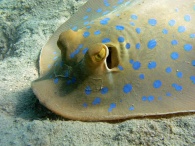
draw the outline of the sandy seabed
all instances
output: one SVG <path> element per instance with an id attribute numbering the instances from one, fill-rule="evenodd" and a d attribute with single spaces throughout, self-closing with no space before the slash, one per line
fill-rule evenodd
<path id="1" fill-rule="evenodd" d="M 133 119 L 118 123 L 94 122 L 84 122 L 67 120 L 55 115 L 41 105 L 33 93 L 30 85 L 32 81 L 38 78 L 38 57 L 41 49 L 55 30 L 82 6 L 86 2 L 81 0 L 23 0 L 0 0 L 0 146 L 8 146 L 12 145 L 17 146 L 32 146 L 36 145 L 45 146 L 82 145 L 111 145 L 113 146 L 118 145 L 129 146 L 146 145 L 151 146 L 156 145 L 161 146 L 191 146 L 195 145 L 195 115 L 175 116 L 167 118 L 160 118 L 150 119 L 146 118 L 142 119 Z"/>

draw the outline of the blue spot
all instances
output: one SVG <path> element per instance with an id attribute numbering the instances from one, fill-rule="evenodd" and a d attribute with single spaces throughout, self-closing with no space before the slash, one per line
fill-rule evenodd
<path id="1" fill-rule="evenodd" d="M 118 0 L 118 4 L 122 4 L 124 0 Z"/>
<path id="2" fill-rule="evenodd" d="M 162 82 L 159 80 L 155 80 L 153 84 L 153 87 L 156 88 L 160 88 L 162 86 Z"/>
<path id="3" fill-rule="evenodd" d="M 54 60 L 57 60 L 58 56 L 56 56 L 52 59 Z"/>
<path id="4" fill-rule="evenodd" d="M 104 11 L 102 15 L 105 15 L 109 13 L 111 11 L 105 11 L 105 13 Z"/>
<path id="5" fill-rule="evenodd" d="M 142 99 L 142 101 L 147 101 L 149 99 L 145 96 L 143 96 Z"/>
<path id="6" fill-rule="evenodd" d="M 134 106 L 132 106 L 134 105 L 130 106 L 129 110 L 132 111 L 134 110 Z"/>
<path id="7" fill-rule="evenodd" d="M 98 30 L 94 32 L 94 35 L 98 35 L 102 32 L 99 30 Z"/>
<path id="8" fill-rule="evenodd" d="M 101 98 L 97 97 L 96 97 L 92 103 L 94 105 L 100 104 L 101 100 Z"/>
<path id="9" fill-rule="evenodd" d="M 75 83 L 76 82 L 76 78 L 74 76 L 71 80 L 71 83 Z"/>
<path id="10" fill-rule="evenodd" d="M 138 18 L 138 16 L 134 14 L 132 14 L 131 17 L 133 20 L 137 20 Z"/>
<path id="11" fill-rule="evenodd" d="M 183 77 L 183 73 L 181 72 L 177 72 L 176 74 L 178 78 L 182 78 Z"/>
<path id="12" fill-rule="evenodd" d="M 149 97 L 148 95 L 148 101 L 150 102 L 154 100 L 154 96 L 150 95 Z"/>
<path id="13" fill-rule="evenodd" d="M 90 26 L 86 26 L 87 29 L 90 29 L 92 27 Z"/>
<path id="14" fill-rule="evenodd" d="M 87 95 L 91 94 L 92 90 L 90 87 L 91 86 L 87 86 L 85 89 L 85 91 L 86 95 Z"/>
<path id="15" fill-rule="evenodd" d="M 83 107 L 87 108 L 86 107 L 88 106 L 87 103 L 83 103 Z"/>
<path id="16" fill-rule="evenodd" d="M 171 57 L 173 60 L 177 60 L 179 58 L 179 54 L 177 52 L 173 52 L 171 53 Z"/>
<path id="17" fill-rule="evenodd" d="M 128 93 L 132 91 L 132 85 L 130 84 L 126 84 L 125 86 L 124 84 L 123 91 L 123 92 L 127 94 Z"/>
<path id="18" fill-rule="evenodd" d="M 124 41 L 124 37 L 120 37 L 122 36 L 118 37 L 118 42 L 123 43 Z"/>
<path id="19" fill-rule="evenodd" d="M 118 65 L 119 70 L 122 70 L 120 71 L 124 70 L 122 66 Z"/>
<path id="20" fill-rule="evenodd" d="M 88 48 L 86 48 L 82 50 L 82 53 L 85 54 L 86 54 L 86 53 L 88 50 Z"/>
<path id="21" fill-rule="evenodd" d="M 177 45 L 178 43 L 178 41 L 176 40 L 172 40 L 171 43 L 173 45 Z"/>
<path id="22" fill-rule="evenodd" d="M 102 9 L 100 8 L 95 11 L 98 13 L 102 12 Z"/>
<path id="23" fill-rule="evenodd" d="M 84 22 L 84 25 L 88 25 L 89 23 L 89 21 Z"/>
<path id="24" fill-rule="evenodd" d="M 149 69 L 153 69 L 156 68 L 156 64 L 157 65 L 155 61 L 152 61 L 148 63 L 148 67 Z"/>
<path id="25" fill-rule="evenodd" d="M 101 20 L 100 19 L 100 24 L 105 25 L 109 23 L 107 22 L 111 19 L 109 18 L 105 18 Z"/>
<path id="26" fill-rule="evenodd" d="M 78 47 L 75 51 L 70 54 L 70 58 L 74 58 L 76 54 L 77 55 L 80 51 L 80 49 Z"/>
<path id="27" fill-rule="evenodd" d="M 185 15 L 184 18 L 185 21 L 188 22 L 192 19 L 191 18 L 190 15 Z"/>
<path id="28" fill-rule="evenodd" d="M 175 83 L 172 84 L 173 89 L 174 87 L 176 91 L 180 91 L 184 88 L 182 86 Z"/>
<path id="29" fill-rule="evenodd" d="M 148 22 L 151 26 L 155 26 L 157 24 L 157 20 L 155 19 L 149 19 Z"/>
<path id="30" fill-rule="evenodd" d="M 140 43 L 137 43 L 136 45 L 136 49 L 140 49 L 141 46 Z"/>
<path id="31" fill-rule="evenodd" d="M 109 108 L 108 111 L 109 112 L 111 112 L 115 107 L 116 109 L 116 104 L 115 103 L 111 103 Z"/>
<path id="32" fill-rule="evenodd" d="M 190 34 L 190 38 L 195 38 L 195 34 Z"/>
<path id="33" fill-rule="evenodd" d="M 75 53 L 75 55 L 79 53 L 80 51 L 81 50 L 77 48 L 74 53 Z"/>
<path id="34" fill-rule="evenodd" d="M 78 49 L 81 49 L 83 46 L 83 44 L 79 44 Z"/>
<path id="35" fill-rule="evenodd" d="M 193 8 L 195 11 L 195 4 Z"/>
<path id="36" fill-rule="evenodd" d="M 158 101 L 159 99 L 161 102 L 162 98 L 163 97 L 158 97 Z"/>
<path id="37" fill-rule="evenodd" d="M 192 50 L 193 46 L 190 44 L 185 44 L 184 46 L 184 50 L 188 52 Z"/>
<path id="38" fill-rule="evenodd" d="M 56 50 L 55 52 L 54 50 L 53 54 L 57 54 Z"/>
<path id="39" fill-rule="evenodd" d="M 170 20 L 169 23 L 170 26 L 174 26 L 176 22 L 175 20 Z"/>
<path id="40" fill-rule="evenodd" d="M 136 28 L 136 31 L 139 35 L 141 33 L 141 29 L 140 28 Z"/>
<path id="41" fill-rule="evenodd" d="M 168 30 L 167 29 L 163 29 L 162 32 L 164 34 L 168 34 Z"/>
<path id="42" fill-rule="evenodd" d="M 56 85 L 59 81 L 59 79 L 57 78 L 56 79 L 55 77 L 54 82 Z"/>
<path id="43" fill-rule="evenodd" d="M 75 54 L 76 56 L 75 52 L 73 52 L 70 54 L 70 58 L 74 58 Z"/>
<path id="44" fill-rule="evenodd" d="M 125 47 L 127 48 L 125 49 L 130 49 L 131 46 L 130 43 L 127 43 Z"/>
<path id="45" fill-rule="evenodd" d="M 83 35 L 85 38 L 89 36 L 91 34 L 88 32 L 84 32 Z"/>
<path id="46" fill-rule="evenodd" d="M 104 5 L 107 7 L 111 6 L 110 5 L 108 1 L 109 0 L 104 0 Z"/>
<path id="47" fill-rule="evenodd" d="M 190 76 L 190 80 L 191 80 L 194 85 L 195 83 L 195 76 Z"/>
<path id="48" fill-rule="evenodd" d="M 181 33 L 185 32 L 186 28 L 183 26 L 179 26 L 178 28 L 178 32 Z"/>
<path id="49" fill-rule="evenodd" d="M 88 19 L 88 16 L 87 15 L 83 17 L 84 20 Z"/>
<path id="50" fill-rule="evenodd" d="M 49 63 L 48 68 L 51 68 L 51 65 Z"/>
<path id="51" fill-rule="evenodd" d="M 108 92 L 108 88 L 107 87 L 103 87 L 101 90 L 101 94 L 106 94 Z"/>
<path id="52" fill-rule="evenodd" d="M 139 77 L 142 81 L 145 77 L 145 75 L 144 74 L 140 74 Z"/>
<path id="53" fill-rule="evenodd" d="M 139 61 L 135 61 L 132 66 L 134 70 L 139 70 L 140 66 L 141 68 L 141 63 Z"/>
<path id="54" fill-rule="evenodd" d="M 86 12 L 91 12 L 92 9 L 91 8 L 87 8 Z"/>
<path id="55" fill-rule="evenodd" d="M 135 23 L 134 22 L 130 22 L 131 27 L 132 26 L 135 26 Z"/>
<path id="56" fill-rule="evenodd" d="M 195 66 L 195 60 L 192 60 L 192 66 Z"/>
<path id="57" fill-rule="evenodd" d="M 131 59 L 129 60 L 130 64 L 133 64 L 135 62 L 133 61 L 135 60 Z"/>
<path id="58" fill-rule="evenodd" d="M 116 26 L 116 30 L 124 30 L 124 26 L 118 25 Z"/>
<path id="59" fill-rule="evenodd" d="M 154 49 L 155 48 L 157 44 L 156 40 L 153 39 L 149 41 L 147 45 L 148 48 L 150 49 Z"/>
<path id="60" fill-rule="evenodd" d="M 108 38 L 104 38 L 102 41 L 102 43 L 109 43 L 110 41 L 110 39 Z"/>
<path id="61" fill-rule="evenodd" d="M 172 72 L 172 68 L 171 67 L 167 67 L 165 71 L 167 72 L 165 73 L 171 73 Z"/>
<path id="62" fill-rule="evenodd" d="M 76 26 L 75 26 L 71 28 L 74 32 L 75 31 L 79 28 Z"/>
<path id="63" fill-rule="evenodd" d="M 166 96 L 171 96 L 171 94 L 172 93 L 168 92 L 167 91 Z"/>

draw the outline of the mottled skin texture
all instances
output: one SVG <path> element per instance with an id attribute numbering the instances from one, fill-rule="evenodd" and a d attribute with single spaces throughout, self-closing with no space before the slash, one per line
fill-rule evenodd
<path id="1" fill-rule="evenodd" d="M 164 0 L 160 1 L 154 0 L 145 0 L 131 1 L 129 5 L 125 4 L 120 5 L 117 1 L 99 2 L 99 6 L 92 0 L 85 5 L 72 19 L 60 27 L 42 50 L 40 61 L 40 70 L 41 78 L 32 83 L 33 90 L 41 102 L 51 110 L 64 117 L 72 119 L 89 121 L 112 120 L 151 115 L 161 115 L 173 113 L 190 112 L 195 111 L 195 78 L 195 47 L 195 39 L 193 36 L 195 32 L 195 7 L 193 0 L 186 1 L 185 3 L 181 0 Z M 103 16 L 99 16 L 96 11 L 89 13 L 89 5 L 94 4 L 91 10 L 97 10 L 100 8 L 107 10 L 119 5 L 114 11 Z M 78 25 L 78 29 L 75 29 L 68 25 L 73 24 Z M 83 24 L 83 19 L 89 20 L 88 25 Z"/>

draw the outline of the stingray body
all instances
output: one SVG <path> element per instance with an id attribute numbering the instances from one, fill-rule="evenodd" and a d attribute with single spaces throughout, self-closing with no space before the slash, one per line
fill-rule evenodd
<path id="1" fill-rule="evenodd" d="M 142 116 L 161 115 L 176 113 L 191 112 L 195 112 L 195 4 L 194 0 L 182 1 L 184 0 L 120 0 L 89 0 L 82 8 L 58 29 L 43 48 L 40 57 L 40 78 L 32 83 L 33 90 L 40 102 L 54 112 L 64 117 L 75 120 L 94 121 L 112 120 L 123 119 Z"/>

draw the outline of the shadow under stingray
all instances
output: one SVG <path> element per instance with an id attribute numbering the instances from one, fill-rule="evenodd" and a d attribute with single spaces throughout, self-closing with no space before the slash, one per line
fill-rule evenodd
<path id="1" fill-rule="evenodd" d="M 36 96 L 33 92 L 32 88 L 27 88 L 22 90 L 17 93 L 18 95 L 17 102 L 14 113 L 15 116 L 26 120 L 47 120 L 45 119 L 54 120 L 70 120 L 57 115 L 45 107 L 41 104 Z M 35 66 L 38 71 L 39 69 L 39 62 L 40 58 L 38 57 L 35 63 Z M 40 57 L 40 54 L 39 55 Z"/>
<path id="2" fill-rule="evenodd" d="M 24 90 L 23 90 L 18 93 L 19 95 L 17 103 L 15 108 L 14 115 L 17 117 L 27 120 L 47 120 L 45 119 L 54 120 L 61 120 L 65 121 L 69 119 L 62 118 L 62 117 L 55 114 L 42 105 L 36 97 L 33 92 L 31 88 L 29 88 Z"/>

